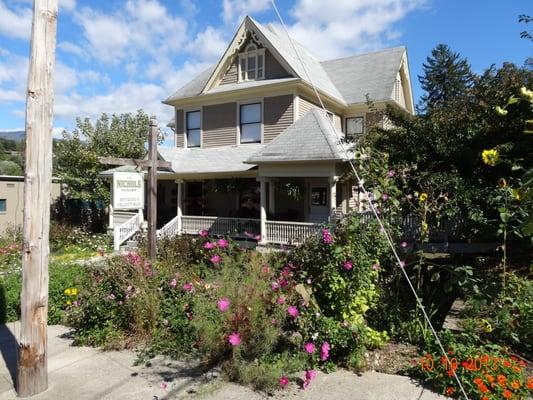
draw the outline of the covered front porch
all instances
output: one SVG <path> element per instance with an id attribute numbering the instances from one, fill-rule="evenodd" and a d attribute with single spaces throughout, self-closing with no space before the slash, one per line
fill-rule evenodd
<path id="1" fill-rule="evenodd" d="M 332 222 L 341 214 L 349 210 L 349 184 L 338 182 L 338 177 L 311 176 L 307 177 L 259 176 L 225 179 L 187 180 L 183 179 L 159 181 L 159 192 L 162 199 L 176 199 L 158 207 L 160 217 L 168 221 L 159 231 L 160 236 L 172 236 L 178 234 L 198 234 L 204 230 L 213 235 L 226 235 L 241 239 L 256 240 L 262 244 L 297 244 L 319 231 L 322 225 Z"/>

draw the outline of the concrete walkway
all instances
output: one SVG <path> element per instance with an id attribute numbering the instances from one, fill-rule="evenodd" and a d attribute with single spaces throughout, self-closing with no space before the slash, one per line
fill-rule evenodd
<path id="1" fill-rule="evenodd" d="M 330 374 L 319 374 L 308 389 L 304 391 L 299 389 L 295 385 L 272 396 L 264 395 L 238 385 L 227 383 L 219 379 L 215 371 L 203 375 L 194 363 L 180 362 L 159 357 L 152 360 L 149 366 L 133 366 L 136 357 L 134 353 L 129 351 L 115 352 L 103 352 L 94 348 L 72 346 L 68 328 L 61 326 L 49 326 L 48 331 L 48 356 L 49 390 L 31 398 L 37 400 L 156 400 L 192 398 L 218 400 L 300 399 L 371 400 L 433 400 L 446 398 L 422 388 L 407 377 L 368 372 L 359 376 L 347 371 L 340 371 Z M 16 393 L 13 388 L 13 378 L 16 374 L 16 360 L 17 338 L 21 327 L 17 322 L 5 325 L 0 325 L 0 400 L 16 399 Z"/>

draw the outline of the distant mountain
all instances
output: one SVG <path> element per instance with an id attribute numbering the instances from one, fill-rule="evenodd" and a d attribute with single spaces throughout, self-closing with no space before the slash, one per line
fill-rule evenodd
<path id="1" fill-rule="evenodd" d="M 2 138 L 16 141 L 20 141 L 24 140 L 25 136 L 25 131 L 1 131 L 0 129 L 0 138 Z"/>

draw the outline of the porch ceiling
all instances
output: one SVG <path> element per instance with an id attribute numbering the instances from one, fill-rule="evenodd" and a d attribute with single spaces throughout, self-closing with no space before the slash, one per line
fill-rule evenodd
<path id="1" fill-rule="evenodd" d="M 243 172 L 256 168 L 255 165 L 243 163 L 253 154 L 260 150 L 264 146 L 260 144 L 248 144 L 239 146 L 228 146 L 212 148 L 189 148 L 191 149 L 180 148 L 158 147 L 158 153 L 163 160 L 171 162 L 173 171 L 179 175 L 208 174 L 219 174 Z"/>

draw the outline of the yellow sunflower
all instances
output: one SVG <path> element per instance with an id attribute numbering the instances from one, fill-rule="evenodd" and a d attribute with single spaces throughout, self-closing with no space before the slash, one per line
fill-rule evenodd
<path id="1" fill-rule="evenodd" d="M 483 150 L 482 155 L 482 160 L 486 165 L 493 166 L 498 162 L 499 158 L 499 154 L 498 150 L 493 148 L 494 149 L 487 149 Z"/>

